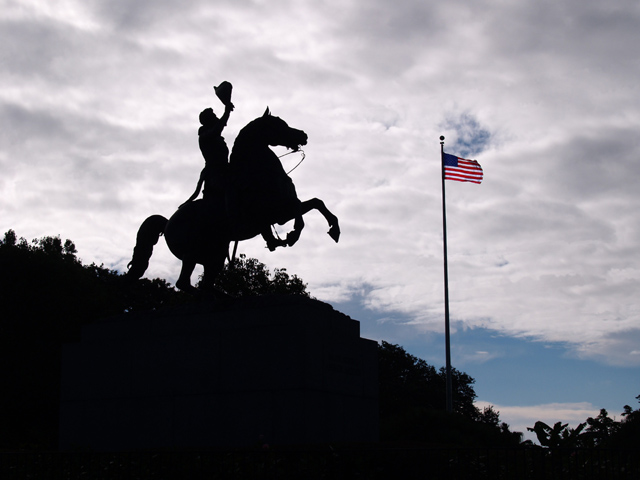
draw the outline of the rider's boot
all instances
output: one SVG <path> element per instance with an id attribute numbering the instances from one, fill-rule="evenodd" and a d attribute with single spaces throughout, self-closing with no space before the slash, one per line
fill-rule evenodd
<path id="1" fill-rule="evenodd" d="M 287 247 L 287 242 L 281 239 L 274 236 L 270 226 L 261 233 L 264 240 L 266 241 L 267 247 L 270 251 L 274 251 L 278 247 Z"/>

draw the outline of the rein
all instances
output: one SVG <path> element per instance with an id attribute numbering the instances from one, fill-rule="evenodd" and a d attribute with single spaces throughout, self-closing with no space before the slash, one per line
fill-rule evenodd
<path id="1" fill-rule="evenodd" d="M 299 148 L 299 150 L 288 152 L 282 155 L 278 156 L 278 158 L 281 158 L 288 155 L 299 152 L 303 155 L 301 159 L 292 169 L 285 173 L 288 175 L 294 170 L 305 160 L 306 156 L 303 150 Z"/>

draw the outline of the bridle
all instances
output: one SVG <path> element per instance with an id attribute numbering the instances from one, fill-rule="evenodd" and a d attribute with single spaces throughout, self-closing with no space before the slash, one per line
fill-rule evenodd
<path id="1" fill-rule="evenodd" d="M 282 158 L 283 157 L 291 154 L 300 152 L 302 154 L 302 158 L 300 160 L 292 169 L 285 173 L 288 175 L 294 170 L 305 160 L 306 156 L 303 150 L 301 149 L 297 149 L 299 150 L 293 150 L 282 155 L 278 156 L 278 158 Z"/>

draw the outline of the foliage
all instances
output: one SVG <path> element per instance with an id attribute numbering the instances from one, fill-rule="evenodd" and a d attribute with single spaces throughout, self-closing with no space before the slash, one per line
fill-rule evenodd
<path id="1" fill-rule="evenodd" d="M 3 424 L 0 433 L 0 447 L 31 446 L 35 448 L 51 448 L 56 446 L 60 372 L 59 368 L 62 344 L 77 340 L 82 325 L 107 316 L 141 311 L 198 300 L 176 290 L 162 279 L 129 281 L 116 271 L 95 264 L 82 265 L 73 242 L 55 237 L 45 237 L 29 242 L 10 229 L 0 241 L 0 328 L 0 360 L 4 366 L 1 384 L 3 391 L 15 394 L 0 396 L 0 410 L 3 414 Z M 518 434 L 508 430 L 508 425 L 499 422 L 499 414 L 490 407 L 480 412 L 473 404 L 476 396 L 473 387 L 475 380 L 464 372 L 452 369 L 455 414 L 445 413 L 446 373 L 409 354 L 401 347 L 383 341 L 379 348 L 381 425 L 387 440 L 429 442 L 454 445 L 517 445 Z M 226 265 L 216 286 L 234 296 L 273 294 L 296 294 L 309 297 L 307 286 L 297 275 L 289 275 L 285 269 L 275 269 L 273 274 L 258 260 L 241 255 L 232 266 Z"/>
<path id="2" fill-rule="evenodd" d="M 623 418 L 618 429 L 615 434 L 610 440 L 610 446 L 617 447 L 640 448 L 640 408 L 633 410 L 629 405 L 625 405 L 622 415 Z M 640 404 L 640 394 L 636 398 Z"/>
<path id="3" fill-rule="evenodd" d="M 484 407 L 482 411 L 478 410 L 477 416 L 477 420 L 488 425 L 491 425 L 495 427 L 500 427 L 505 423 L 501 424 L 499 416 L 499 412 L 495 410 L 493 406 L 489 405 L 489 406 Z"/>
<path id="4" fill-rule="evenodd" d="M 77 249 L 72 241 L 50 236 L 28 241 L 17 236 L 14 230 L 8 230 L 0 241 L 0 361 L 4 367 L 0 381 L 2 391 L 15 393 L 0 396 L 0 410 L 3 416 L 0 431 L 0 446 L 28 446 L 49 449 L 57 444 L 57 426 L 60 373 L 59 369 L 62 344 L 77 340 L 83 325 L 104 317 L 150 310 L 197 301 L 195 297 L 178 291 L 162 279 L 142 279 L 133 281 L 115 271 L 96 264 L 84 265 L 77 256 Z M 235 296 L 270 294 L 296 294 L 309 296 L 304 282 L 295 275 L 289 275 L 285 269 L 275 269 L 273 276 L 259 261 L 241 255 L 232 268 L 226 265 L 219 282 L 220 288 Z"/>
<path id="5" fill-rule="evenodd" d="M 620 427 L 620 423 L 609 417 L 606 409 L 601 409 L 598 416 L 594 418 L 589 417 L 586 422 L 588 426 L 585 432 L 585 436 L 587 437 L 587 442 L 594 446 L 603 446 L 607 445 L 612 437 L 616 435 Z"/>
<path id="6" fill-rule="evenodd" d="M 378 347 L 379 363 L 380 401 L 380 412 L 382 417 L 387 416 L 394 412 L 407 410 L 422 407 L 434 409 L 438 408 L 442 409 L 444 405 L 444 388 L 436 370 L 433 366 L 429 365 L 423 360 L 407 353 L 402 347 L 382 341 Z"/>
<path id="7" fill-rule="evenodd" d="M 406 352 L 402 347 L 382 341 L 379 346 L 379 369 L 380 383 L 385 386 L 381 393 L 381 408 L 384 415 L 387 408 L 394 410 L 404 409 L 417 407 L 444 410 L 446 406 L 446 371 L 444 367 L 437 370 L 425 361 Z M 475 380 L 465 373 L 452 368 L 452 384 L 454 412 L 476 419 L 478 411 L 473 403 L 476 397 L 473 387 Z"/>
<path id="8" fill-rule="evenodd" d="M 580 423 L 575 429 L 569 428 L 567 424 L 560 422 L 555 423 L 552 427 L 538 420 L 532 428 L 528 426 L 527 430 L 535 432 L 539 442 L 543 447 L 554 448 L 560 447 L 567 448 L 581 447 L 630 448 L 640 448 L 640 409 L 634 410 L 628 405 L 624 405 L 623 421 L 617 421 L 610 417 L 606 409 L 601 409 L 597 417 L 588 417 L 585 423 Z M 640 401 L 640 394 L 637 398 Z"/>
<path id="9" fill-rule="evenodd" d="M 526 428 L 530 431 L 535 432 L 538 440 L 542 446 L 549 447 L 575 447 L 580 446 L 581 442 L 580 435 L 586 424 L 582 423 L 575 429 L 568 428 L 568 424 L 563 424 L 560 422 L 555 423 L 553 427 L 552 427 L 541 421 L 537 421 L 533 428 Z"/>
<path id="10" fill-rule="evenodd" d="M 59 236 L 36 239 L 29 243 L 23 238 L 17 239 L 14 230 L 9 230 L 0 242 L 0 263 L 2 270 L 0 281 L 0 304 L 7 314 L 20 316 L 21 320 L 48 315 L 54 312 L 67 323 L 70 319 L 86 322 L 101 317 L 136 311 L 142 311 L 176 303 L 182 303 L 188 300 L 187 296 L 178 292 L 165 281 L 160 279 L 130 282 L 116 271 L 94 264 L 86 266 L 76 256 L 77 250 L 73 242 L 67 239 L 63 244 Z M 33 303 L 34 295 L 38 301 Z"/>
<path id="11" fill-rule="evenodd" d="M 499 422 L 499 413 L 490 407 L 480 411 L 473 403 L 476 397 L 473 387 L 475 380 L 464 372 L 452 368 L 452 382 L 454 413 L 449 415 L 446 411 L 446 370 L 442 368 L 438 370 L 423 360 L 407 353 L 402 347 L 382 341 L 379 345 L 379 370 L 381 437 L 384 441 L 422 442 L 455 445 L 519 445 L 521 435 L 517 432 L 510 432 L 508 424 Z"/>
<path id="12" fill-rule="evenodd" d="M 253 258 L 247 258 L 245 254 L 241 254 L 231 263 L 226 263 L 223 269 L 216 279 L 215 284 L 217 288 L 222 290 L 229 295 L 237 297 L 274 294 L 310 296 L 307 290 L 307 285 L 297 275 L 289 275 L 285 269 L 276 268 L 272 276 L 266 265 Z M 203 276 L 196 286 L 201 287 L 203 283 Z"/>
<path id="13" fill-rule="evenodd" d="M 0 396 L 0 411 L 3 415 L 0 433 L 0 446 L 31 445 L 49 447 L 56 444 L 61 350 L 63 344 L 77 339 L 82 325 L 103 317 L 129 312 L 141 311 L 191 300 L 162 280 L 143 280 L 131 283 L 115 271 L 93 264 L 84 266 L 77 256 L 77 249 L 71 240 L 62 241 L 59 236 L 36 239 L 30 242 L 17 236 L 13 230 L 9 230 L 0 241 L 0 362 L 3 366 L 0 384 L 3 392 L 13 393 Z"/>

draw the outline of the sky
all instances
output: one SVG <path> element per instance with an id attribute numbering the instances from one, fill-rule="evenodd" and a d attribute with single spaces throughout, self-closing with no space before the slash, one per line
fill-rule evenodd
<path id="1" fill-rule="evenodd" d="M 340 219 L 342 235 L 337 245 L 329 238 L 323 217 L 308 213 L 302 237 L 294 247 L 269 252 L 260 238 L 240 243 L 239 252 L 303 278 L 312 295 L 361 322 L 361 336 L 395 343 L 437 367 L 444 365 L 443 231 L 439 136 L 445 135 L 445 152 L 479 161 L 485 171 L 482 185 L 446 181 L 446 197 L 452 366 L 475 377 L 478 406 L 493 405 L 513 430 L 524 431 L 538 420 L 576 425 L 605 407 L 618 420 L 625 404 L 636 407 L 640 392 L 640 303 L 636 297 L 640 270 L 640 135 L 640 59 L 640 5 L 634 0 L 479 0 L 474 2 L 417 0 L 191 0 L 0 0 L 0 234 L 10 229 L 28 240 L 54 234 L 74 242 L 85 265 L 92 262 L 125 272 L 140 223 L 154 213 L 168 217 L 192 194 L 204 163 L 197 145 L 198 113 L 206 107 L 224 111 L 212 88 L 224 81 L 232 82 L 235 109 L 223 134 L 230 148 L 239 130 L 267 109 L 310 136 L 303 162 L 291 175 L 301 199 L 321 198 Z M 146 276 L 175 282 L 181 266 L 162 241 L 156 248 Z M 281 158 L 285 169 L 293 168 L 302 156 L 298 153 Z M 291 224 L 277 228 L 285 236 Z"/>

